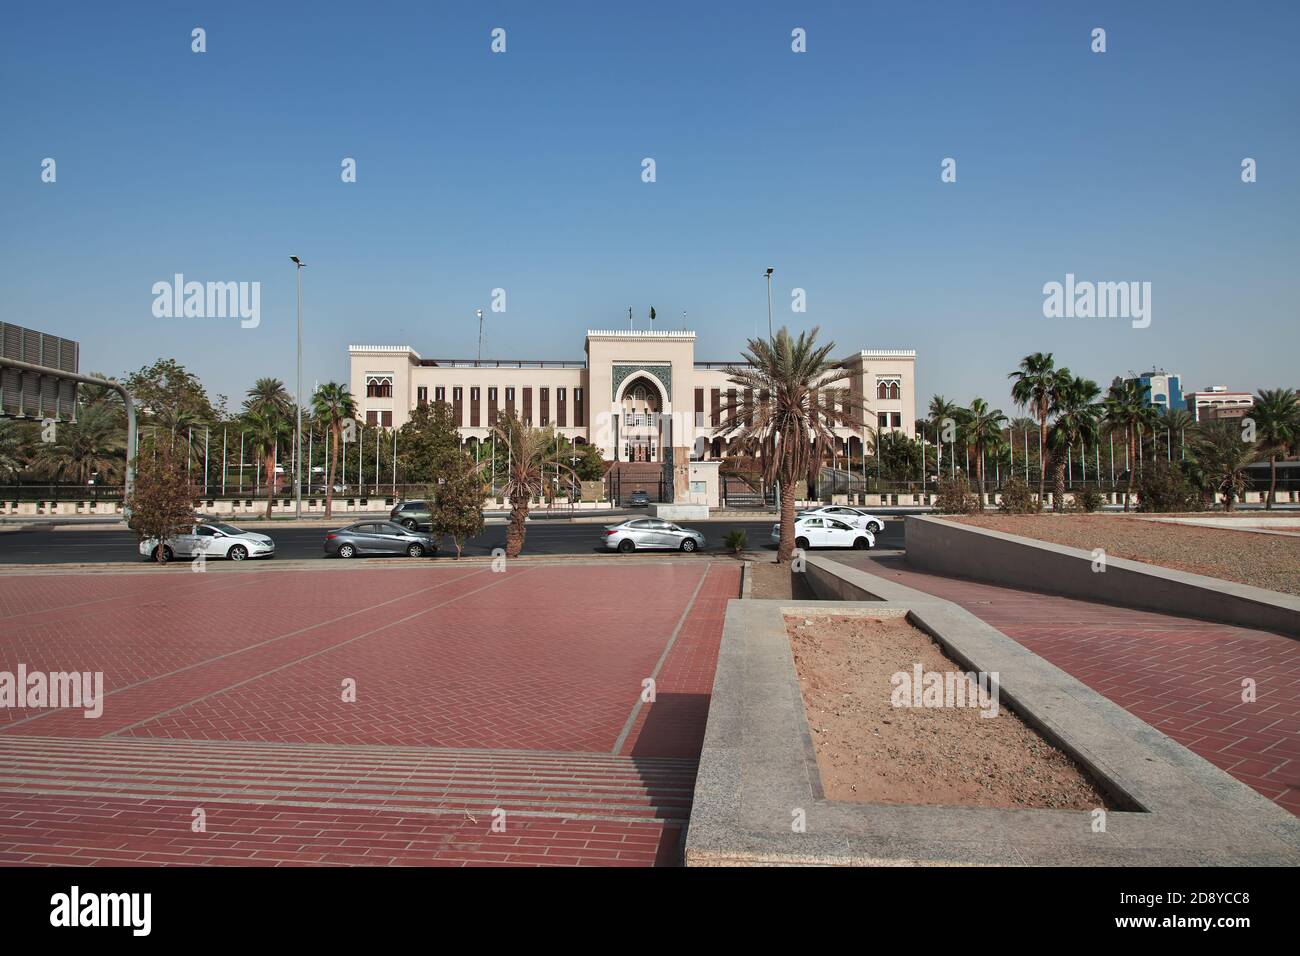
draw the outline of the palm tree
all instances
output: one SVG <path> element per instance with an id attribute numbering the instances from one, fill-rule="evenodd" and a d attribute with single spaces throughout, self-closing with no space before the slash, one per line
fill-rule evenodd
<path id="1" fill-rule="evenodd" d="M 1136 379 L 1113 382 L 1103 403 L 1105 424 L 1115 431 L 1124 429 L 1128 460 L 1128 478 L 1124 501 L 1124 510 L 1128 512 L 1136 474 L 1137 464 L 1136 444 L 1140 439 L 1142 427 L 1152 424 L 1155 415 L 1154 410 L 1147 402 L 1149 386 Z"/>
<path id="2" fill-rule="evenodd" d="M 557 442 L 555 431 L 550 427 L 537 428 L 523 424 L 515 415 L 499 414 L 493 429 L 499 447 L 506 448 L 505 484 L 503 491 L 511 506 L 506 542 L 506 558 L 514 558 L 520 554 L 525 540 L 526 523 L 532 498 L 541 495 L 549 477 L 554 475 L 576 481 L 572 468 L 567 462 L 563 443 Z"/>
<path id="3" fill-rule="evenodd" d="M 1172 439 L 1175 434 L 1179 435 L 1181 449 L 1184 445 L 1186 431 L 1194 426 L 1195 420 L 1192 414 L 1184 409 L 1166 409 L 1158 418 L 1159 427 L 1166 431 L 1166 443 L 1170 459 L 1172 460 Z"/>
<path id="4" fill-rule="evenodd" d="M 1232 422 L 1216 421 L 1199 425 L 1194 431 L 1191 452 L 1210 489 L 1224 494 L 1224 511 L 1233 512 L 1236 497 L 1243 492 L 1249 481 L 1244 470 L 1260 457 L 1261 450 L 1257 443 L 1244 441 L 1240 429 Z"/>
<path id="5" fill-rule="evenodd" d="M 256 455 L 260 455 L 264 463 L 267 487 L 267 518 L 271 518 L 275 493 L 275 461 L 279 443 L 292 435 L 292 428 L 286 417 L 274 410 L 260 411 L 246 408 L 244 418 Z"/>
<path id="6" fill-rule="evenodd" d="M 281 418 L 287 418 L 293 410 L 293 401 L 281 380 L 267 377 L 257 379 L 253 387 L 248 390 L 244 410 L 261 414 L 274 413 Z"/>
<path id="7" fill-rule="evenodd" d="M 729 369 L 729 380 L 738 386 L 736 401 L 727 403 L 720 411 L 720 424 L 715 427 L 715 436 L 735 436 L 739 449 L 758 456 L 766 482 L 780 482 L 780 534 L 777 561 L 789 561 L 794 549 L 795 484 L 808 474 L 813 463 L 821 460 L 824 450 L 834 446 L 834 426 L 862 428 L 869 434 L 873 431 L 862 422 L 866 406 L 858 398 L 828 405 L 815 398 L 849 379 L 850 370 L 828 358 L 835 344 L 816 345 L 817 327 L 794 338 L 783 326 L 772 339 L 751 338 L 743 355 L 746 366 Z M 740 397 L 746 388 L 769 399 L 752 407 L 747 419 Z"/>
<path id="8" fill-rule="evenodd" d="M 11 419 L 0 418 L 0 473 L 6 474 L 11 478 L 20 470 L 25 467 L 25 463 L 22 452 L 22 437 L 17 426 Z"/>
<path id="9" fill-rule="evenodd" d="M 1028 409 L 1038 420 L 1040 448 L 1047 448 L 1048 418 L 1061 386 L 1070 381 L 1069 369 L 1056 369 L 1052 353 L 1038 352 L 1023 358 L 1017 370 L 1009 373 L 1008 377 L 1014 380 L 1010 395 L 1017 404 Z M 1039 497 L 1040 503 L 1044 497 L 1046 470 L 1046 455 L 1040 455 L 1040 474 Z"/>
<path id="10" fill-rule="evenodd" d="M 1277 462 L 1280 456 L 1294 449 L 1300 442 L 1300 401 L 1294 391 L 1283 388 L 1260 391 L 1255 397 L 1254 406 L 1251 415 L 1256 424 L 1256 435 L 1262 446 L 1268 452 L 1270 464 L 1270 485 L 1265 509 L 1273 508 L 1277 479 Z"/>
<path id="11" fill-rule="evenodd" d="M 935 430 L 937 454 L 939 460 L 942 456 L 942 432 L 947 421 L 951 421 L 955 424 L 958 416 L 959 408 L 955 403 L 949 401 L 941 395 L 934 395 L 929 404 L 928 413 L 929 421 Z"/>
<path id="12" fill-rule="evenodd" d="M 1055 417 L 1049 432 L 1048 441 L 1053 454 L 1054 486 L 1054 510 L 1063 512 L 1066 481 L 1065 471 L 1069 450 L 1081 442 L 1085 444 L 1095 443 L 1099 434 L 1102 406 L 1096 402 L 1102 391 L 1095 381 L 1073 376 L 1057 385 L 1052 410 Z"/>
<path id="13" fill-rule="evenodd" d="M 980 495 L 985 491 L 984 460 L 986 450 L 997 445 L 1001 440 L 1001 433 L 1006 417 L 1000 409 L 991 409 L 983 399 L 976 397 L 966 411 L 964 428 L 967 440 L 975 449 Z"/>
<path id="14" fill-rule="evenodd" d="M 325 515 L 328 519 L 332 514 L 332 501 L 334 478 L 338 460 L 344 420 L 353 419 L 356 414 L 356 403 L 346 386 L 333 382 L 328 382 L 318 388 L 312 400 L 312 416 L 329 431 L 333 439 L 331 457 L 327 465 L 325 505 Z"/>
<path id="15" fill-rule="evenodd" d="M 37 445 L 32 464 L 36 470 L 59 480 L 71 480 L 84 487 L 94 475 L 116 476 L 124 461 L 124 437 L 121 432 L 117 409 L 107 403 L 81 407 L 77 421 L 59 422 L 55 429 L 54 442 L 42 442 Z"/>

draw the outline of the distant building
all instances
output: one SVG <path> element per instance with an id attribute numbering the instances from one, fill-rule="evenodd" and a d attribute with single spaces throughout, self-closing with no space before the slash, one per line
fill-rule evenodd
<path id="1" fill-rule="evenodd" d="M 1160 369 L 1136 374 L 1130 374 L 1124 381 L 1138 381 L 1149 389 L 1144 403 L 1159 408 L 1163 411 L 1182 410 L 1187 407 L 1181 387 L 1181 375 Z"/>
<path id="2" fill-rule="evenodd" d="M 370 425 L 401 428 L 417 405 L 440 401 L 449 404 L 465 444 L 487 441 L 499 412 L 511 413 L 530 424 L 551 424 L 577 444 L 596 444 L 606 459 L 630 462 L 665 462 L 672 448 L 679 463 L 691 458 L 719 459 L 728 454 L 731 442 L 715 434 L 723 406 L 739 401 L 747 409 L 766 402 L 769 396 L 738 388 L 726 370 L 740 361 L 698 361 L 695 356 L 694 331 L 591 330 L 586 335 L 586 358 L 564 361 L 424 358 L 408 346 L 351 345 L 349 351 L 351 388 L 361 418 Z M 839 362 L 850 372 L 837 389 L 817 397 L 822 403 L 843 402 L 843 408 L 866 406 L 865 422 L 881 432 L 896 431 L 914 437 L 916 351 L 909 349 L 865 349 L 849 352 Z M 834 427 L 838 453 L 860 461 L 867 432 L 863 427 Z"/>
<path id="3" fill-rule="evenodd" d="M 1230 419 L 1242 419 L 1253 407 L 1254 399 L 1250 392 L 1230 392 L 1225 385 L 1216 385 L 1197 391 L 1187 393 L 1186 399 L 1188 408 L 1197 422 Z"/>

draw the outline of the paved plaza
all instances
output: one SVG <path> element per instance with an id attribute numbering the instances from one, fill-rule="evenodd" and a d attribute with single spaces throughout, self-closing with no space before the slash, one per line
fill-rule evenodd
<path id="1" fill-rule="evenodd" d="M 287 570 L 265 567 L 196 575 L 184 566 L 127 573 L 0 576 L 0 670 L 104 672 L 103 715 L 88 720 L 80 710 L 3 709 L 0 717 L 0 863 L 629 864 L 676 863 L 690 804 L 726 601 L 739 592 L 739 564 L 701 559 L 692 561 L 516 562 L 499 574 L 486 565 Z"/>

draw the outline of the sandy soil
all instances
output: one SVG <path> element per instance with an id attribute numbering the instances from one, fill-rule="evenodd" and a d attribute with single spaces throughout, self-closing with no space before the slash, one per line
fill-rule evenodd
<path id="1" fill-rule="evenodd" d="M 930 638 L 902 619 L 818 616 L 787 616 L 787 631 L 791 642 L 824 789 L 828 799 L 877 803 L 1089 809 L 1111 805 L 1071 759 L 1047 743 L 1003 705 L 994 718 L 983 718 L 976 707 L 894 707 L 891 702 L 891 675 L 920 663 L 924 671 L 960 671 Z"/>
<path id="2" fill-rule="evenodd" d="M 1247 531 L 1165 523 L 1115 515 L 991 515 L 954 517 L 957 521 L 1091 551 L 1102 547 L 1108 556 L 1140 561 L 1291 594 L 1300 594 L 1300 537 L 1258 534 Z"/>
<path id="3" fill-rule="evenodd" d="M 751 597 L 758 599 L 784 599 L 815 600 L 816 598 L 804 575 L 791 573 L 789 563 L 781 564 L 770 560 L 750 563 L 750 570 L 752 577 Z"/>

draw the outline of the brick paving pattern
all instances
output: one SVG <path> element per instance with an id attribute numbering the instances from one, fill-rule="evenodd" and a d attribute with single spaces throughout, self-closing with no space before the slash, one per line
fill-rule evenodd
<path id="1" fill-rule="evenodd" d="M 1024 591 L 917 571 L 897 557 L 835 556 L 839 560 L 954 602 L 1290 811 L 1300 815 L 1300 641 L 1274 633 Z M 1242 702 L 1242 679 L 1256 681 L 1256 702 Z"/>
<path id="2" fill-rule="evenodd" d="M 105 672 L 104 716 L 88 721 L 79 710 L 0 709 L 0 864 L 586 864 L 675 864 L 689 809 L 726 602 L 739 592 L 739 565 L 690 558 L 680 561 L 520 564 L 501 574 L 479 565 L 192 574 L 183 566 L 140 574 L 0 577 L 0 670 Z M 193 831 L 195 808 L 204 810 L 206 832 Z M 504 832 L 493 831 L 494 810 L 505 810 Z M 645 679 L 654 678 L 653 700 L 642 700 Z M 356 687 L 355 701 L 344 701 L 345 684 Z"/>

